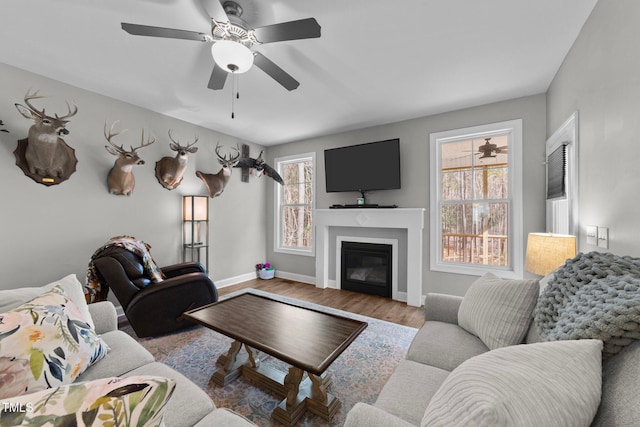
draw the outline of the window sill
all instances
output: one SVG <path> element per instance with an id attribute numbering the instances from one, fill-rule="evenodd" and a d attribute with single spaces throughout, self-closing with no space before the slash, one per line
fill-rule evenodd
<path id="1" fill-rule="evenodd" d="M 430 270 L 432 271 L 456 274 L 461 274 L 475 276 L 482 276 L 488 272 L 490 272 L 498 277 L 505 279 L 522 279 L 523 277 L 522 273 L 519 273 L 511 268 L 507 267 L 501 267 L 485 265 L 470 265 L 447 263 L 437 263 L 430 266 Z"/>
<path id="2" fill-rule="evenodd" d="M 292 255 L 307 256 L 311 257 L 315 256 L 315 251 L 311 249 L 304 249 L 282 248 L 275 248 L 274 251 L 276 253 L 280 253 Z"/>

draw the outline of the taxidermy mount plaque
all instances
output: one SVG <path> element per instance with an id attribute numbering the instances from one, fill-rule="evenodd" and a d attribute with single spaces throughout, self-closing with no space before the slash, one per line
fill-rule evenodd
<path id="1" fill-rule="evenodd" d="M 61 137 L 70 133 L 65 127 L 71 117 L 77 114 L 78 109 L 75 105 L 73 111 L 67 103 L 68 113 L 60 118 L 57 114 L 53 116 L 45 114 L 45 109 L 39 110 L 31 104 L 31 100 L 42 98 L 37 91 L 33 93 L 27 92 L 24 98 L 26 106 L 16 103 L 16 109 L 26 118 L 31 119 L 35 122 L 29 129 L 28 138 L 19 140 L 14 154 L 16 158 L 16 165 L 21 168 L 26 175 L 37 182 L 48 186 L 58 184 L 68 179 L 72 173 L 76 171 L 77 160 L 74 149 L 67 145 Z"/>

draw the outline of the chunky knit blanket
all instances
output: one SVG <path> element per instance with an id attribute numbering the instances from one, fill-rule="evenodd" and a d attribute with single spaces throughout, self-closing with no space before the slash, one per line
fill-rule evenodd
<path id="1" fill-rule="evenodd" d="M 579 254 L 557 269 L 553 278 L 540 296 L 534 312 L 534 321 L 541 338 L 547 341 L 573 339 L 599 339 L 604 342 L 603 357 L 609 357 L 619 352 L 623 347 L 640 338 L 640 259 L 626 256 L 622 257 L 607 253 L 590 252 L 586 254 Z"/>
<path id="2" fill-rule="evenodd" d="M 94 260 L 104 249 L 114 246 L 121 247 L 141 257 L 145 271 L 149 276 L 153 282 L 159 282 L 163 280 L 163 275 L 161 270 L 151 256 L 149 251 L 152 246 L 131 236 L 117 236 L 111 238 L 108 242 L 95 251 L 90 260 L 87 271 L 87 276 L 84 289 L 85 297 L 88 303 L 94 303 L 106 299 L 108 289 L 103 290 L 94 266 Z"/>

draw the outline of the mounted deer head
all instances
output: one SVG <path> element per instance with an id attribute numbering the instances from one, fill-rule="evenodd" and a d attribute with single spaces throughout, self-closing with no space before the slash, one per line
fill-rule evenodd
<path id="1" fill-rule="evenodd" d="M 118 146 L 112 142 L 112 138 L 120 134 L 122 132 L 114 132 L 114 127 L 117 122 L 113 122 L 108 132 L 105 122 L 104 133 L 105 137 L 110 145 L 105 146 L 108 152 L 113 155 L 118 157 L 108 174 L 107 181 L 109 192 L 115 195 L 125 195 L 130 196 L 135 186 L 135 178 L 132 171 L 134 165 L 142 165 L 146 162 L 138 156 L 137 150 L 155 143 L 155 137 L 149 137 L 145 144 L 144 130 L 142 130 L 141 144 L 135 148 L 132 145 L 130 150 L 125 150 L 122 145 Z"/>
<path id="2" fill-rule="evenodd" d="M 57 114 L 50 116 L 45 114 L 45 109 L 39 110 L 31 104 L 31 100 L 45 97 L 38 95 L 38 90 L 31 94 L 28 90 L 24 98 L 26 106 L 16 103 L 15 105 L 19 112 L 26 118 L 31 119 L 35 122 L 30 128 L 28 134 L 28 142 L 25 153 L 25 159 L 30 173 L 43 177 L 68 178 L 69 172 L 69 162 L 76 160 L 69 155 L 69 148 L 60 136 L 69 134 L 66 125 L 71 117 L 77 114 L 78 109 L 75 105 L 73 111 L 67 102 L 68 113 L 60 118 Z"/>
<path id="3" fill-rule="evenodd" d="M 220 147 L 218 143 L 215 150 L 217 158 L 222 167 L 218 173 L 214 174 L 208 174 L 200 171 L 196 171 L 196 175 L 204 182 L 208 189 L 210 198 L 213 198 L 222 194 L 231 176 L 233 166 L 239 161 L 240 153 L 237 148 L 233 148 L 236 152 L 236 156 L 229 155 L 229 159 L 227 159 L 227 155 L 222 156 L 219 151 Z"/>
<path id="4" fill-rule="evenodd" d="M 198 142 L 198 135 L 193 142 L 183 147 L 180 143 L 173 138 L 171 129 L 168 133 L 171 140 L 170 149 L 177 152 L 176 157 L 163 157 L 157 162 L 155 170 L 157 179 L 165 189 L 172 190 L 179 186 L 182 181 L 184 172 L 188 163 L 188 153 L 196 153 L 198 148 L 192 146 Z"/>

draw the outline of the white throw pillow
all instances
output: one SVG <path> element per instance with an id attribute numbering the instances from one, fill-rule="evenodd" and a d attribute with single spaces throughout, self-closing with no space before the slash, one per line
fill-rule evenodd
<path id="1" fill-rule="evenodd" d="M 80 311 L 85 321 L 90 325 L 92 329 L 96 329 L 89 312 L 84 293 L 83 286 L 78 280 L 75 274 L 69 274 L 63 278 L 39 287 L 27 287 L 5 290 L 0 291 L 0 313 L 9 311 L 47 292 L 57 285 L 61 286 L 69 299 L 73 301 Z"/>
<path id="2" fill-rule="evenodd" d="M 532 313 L 539 295 L 539 285 L 537 280 L 503 280 L 490 273 L 486 273 L 472 284 L 466 293 L 460 305 L 458 313 L 458 324 L 467 331 L 481 339 L 490 350 L 506 346 L 520 344 L 525 336 L 532 319 Z"/>
<path id="3" fill-rule="evenodd" d="M 588 427 L 597 412 L 601 397 L 601 353 L 603 345 L 600 340 L 566 340 L 505 347 L 476 356 L 464 362 L 449 375 L 431 399 L 421 423 L 421 427 L 481 426 L 538 427 Z"/>

